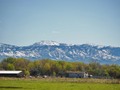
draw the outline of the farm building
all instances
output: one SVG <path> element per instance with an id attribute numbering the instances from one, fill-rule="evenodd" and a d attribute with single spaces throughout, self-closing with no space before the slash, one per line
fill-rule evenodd
<path id="1" fill-rule="evenodd" d="M 0 71 L 0 77 L 22 77 L 23 76 L 23 72 L 21 71 Z"/>
<path id="2" fill-rule="evenodd" d="M 75 78 L 87 78 L 88 77 L 88 73 L 84 72 L 78 72 L 68 71 L 70 72 L 66 72 L 66 77 Z"/>

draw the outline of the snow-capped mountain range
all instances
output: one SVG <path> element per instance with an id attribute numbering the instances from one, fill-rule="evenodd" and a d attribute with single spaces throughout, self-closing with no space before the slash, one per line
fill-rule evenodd
<path id="1" fill-rule="evenodd" d="M 120 47 L 103 46 L 87 44 L 78 45 L 70 44 L 60 43 L 53 41 L 42 41 L 40 42 L 34 43 L 33 45 L 25 46 L 17 46 L 13 45 L 5 44 L 0 43 L 0 56 L 1 60 L 7 57 L 13 57 L 30 59 L 31 60 L 46 59 L 46 58 L 54 60 L 62 60 L 76 62 L 80 62 L 78 61 L 86 63 L 93 62 L 93 61 L 98 62 L 102 64 L 120 64 Z"/>

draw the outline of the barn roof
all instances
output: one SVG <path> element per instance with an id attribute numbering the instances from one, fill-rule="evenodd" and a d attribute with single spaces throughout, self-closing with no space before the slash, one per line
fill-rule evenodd
<path id="1" fill-rule="evenodd" d="M 23 71 L 0 71 L 0 74 L 18 74 L 22 72 Z"/>

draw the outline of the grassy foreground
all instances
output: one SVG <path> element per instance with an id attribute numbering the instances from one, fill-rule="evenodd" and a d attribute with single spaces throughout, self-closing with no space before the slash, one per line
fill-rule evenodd
<path id="1" fill-rule="evenodd" d="M 65 78 L 44 78 L 46 79 L 40 78 L 34 78 L 30 79 L 26 78 L 28 79 L 22 78 L 0 78 L 0 90 L 120 90 L 120 81 L 118 80 L 114 80 L 98 79 L 77 79 L 73 78 L 75 79 L 69 78 L 71 79 Z"/>

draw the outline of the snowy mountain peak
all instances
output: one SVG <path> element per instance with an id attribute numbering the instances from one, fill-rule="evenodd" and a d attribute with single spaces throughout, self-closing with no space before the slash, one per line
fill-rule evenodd
<path id="1" fill-rule="evenodd" d="M 59 60 L 74 61 L 79 61 L 83 62 L 88 63 L 93 61 L 98 62 L 102 64 L 120 64 L 120 47 L 101 46 L 97 45 L 84 44 L 80 45 L 72 44 L 59 43 L 54 41 L 43 41 L 35 43 L 33 45 L 27 46 L 13 46 L 15 45 L 4 44 L 0 43 L 0 60 L 1 60 L 7 57 L 13 57 L 24 58 L 32 60 L 45 59 L 47 58 L 55 60 Z"/>
<path id="2" fill-rule="evenodd" d="M 59 46 L 61 44 L 55 41 L 39 41 L 41 42 L 37 42 L 32 45 L 39 46 L 46 45 L 53 46 L 54 45 Z"/>

